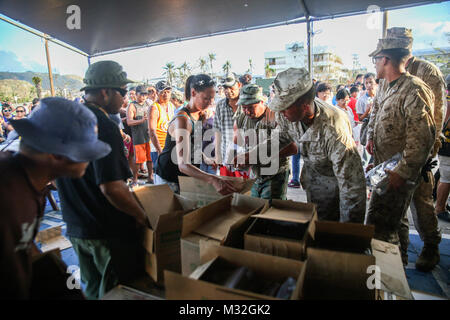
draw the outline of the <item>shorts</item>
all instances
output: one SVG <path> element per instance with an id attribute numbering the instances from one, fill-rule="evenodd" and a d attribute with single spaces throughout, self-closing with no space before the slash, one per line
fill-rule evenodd
<path id="1" fill-rule="evenodd" d="M 145 144 L 135 145 L 134 146 L 135 152 L 136 164 L 141 164 L 147 162 L 152 162 L 150 151 L 150 147 L 149 143 L 143 143 Z"/>
<path id="2" fill-rule="evenodd" d="M 438 155 L 439 160 L 439 164 L 440 182 L 445 183 L 450 183 L 450 157 Z"/>
<path id="3" fill-rule="evenodd" d="M 128 154 L 127 159 L 132 158 L 134 155 L 134 149 L 133 145 L 132 140 L 128 143 L 127 144 L 124 140 L 124 144 L 127 150 L 128 150 Z"/>

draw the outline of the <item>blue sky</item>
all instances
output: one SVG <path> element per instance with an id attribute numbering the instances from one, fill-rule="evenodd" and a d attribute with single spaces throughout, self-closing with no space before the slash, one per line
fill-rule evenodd
<path id="1" fill-rule="evenodd" d="M 162 76 L 164 66 L 166 62 L 174 62 L 177 66 L 186 61 L 192 65 L 198 64 L 198 57 L 205 56 L 210 52 L 216 53 L 217 59 L 212 66 L 219 71 L 226 60 L 230 60 L 234 72 L 242 73 L 248 69 L 248 60 L 251 58 L 255 67 L 254 74 L 264 74 L 264 52 L 271 51 L 284 50 L 285 44 L 296 41 L 306 41 L 306 24 L 299 24 L 205 38 L 100 57 L 96 60 L 110 59 L 120 62 L 133 80 L 139 80 Z M 369 71 L 373 68 L 367 55 L 376 47 L 377 40 L 381 35 L 381 14 L 374 19 L 368 14 L 358 16 L 315 22 L 314 28 L 318 33 L 314 38 L 314 45 L 325 45 L 331 47 L 343 60 L 346 65 L 351 67 L 352 54 L 358 54 L 362 65 L 368 67 Z M 389 12 L 389 27 L 396 26 L 413 28 L 414 42 L 413 50 L 435 47 L 450 47 L 444 33 L 450 33 L 450 2 L 399 10 Z M 44 44 L 40 38 L 22 30 L 0 21 L 0 71 L 30 71 L 47 72 Z M 59 73 L 83 76 L 87 66 L 86 58 L 50 42 L 50 53 L 52 61 L 52 69 Z"/>

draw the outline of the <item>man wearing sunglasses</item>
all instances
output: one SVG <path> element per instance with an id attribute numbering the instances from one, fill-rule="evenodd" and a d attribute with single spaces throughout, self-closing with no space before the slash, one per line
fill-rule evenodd
<path id="1" fill-rule="evenodd" d="M 8 133 L 13 130 L 13 128 L 9 122 L 13 117 L 12 113 L 12 109 L 10 105 L 5 103 L 2 108 L 2 119 L 3 117 L 2 125 L 3 129 L 4 137 L 7 138 Z"/>
<path id="2" fill-rule="evenodd" d="M 380 39 L 376 50 L 370 54 L 375 65 L 377 77 L 380 81 L 380 89 L 375 96 L 373 108 L 368 127 L 367 144 L 367 151 L 374 156 L 374 162 L 375 166 L 388 160 L 399 153 L 403 156 L 393 170 L 386 170 L 388 177 L 388 190 L 383 194 L 373 193 L 369 205 L 367 223 L 375 225 L 375 238 L 399 245 L 404 265 L 408 264 L 407 249 L 407 244 L 400 240 L 402 218 L 405 216 L 415 190 L 422 180 L 421 172 L 431 154 L 436 138 L 436 127 L 433 115 L 434 101 L 433 91 L 419 78 L 409 74 L 406 69 L 406 64 L 408 57 L 411 53 L 412 43 L 408 38 L 390 36 Z"/>
<path id="3" fill-rule="evenodd" d="M 98 127 L 98 138 L 111 146 L 111 152 L 103 158 L 90 162 L 85 175 L 81 179 L 57 178 L 58 191 L 60 195 L 63 219 L 67 224 L 67 233 L 79 258 L 82 281 L 86 283 L 85 294 L 89 299 L 97 299 L 118 283 L 134 278 L 142 270 L 144 253 L 140 251 L 140 226 L 146 225 L 145 214 L 126 184 L 126 180 L 132 176 L 124 151 L 124 144 L 119 128 L 109 115 L 118 113 L 123 104 L 127 84 L 131 82 L 119 64 L 113 61 L 99 61 L 89 66 L 83 81 L 86 85 L 83 89 L 85 105 L 96 115 Z"/>

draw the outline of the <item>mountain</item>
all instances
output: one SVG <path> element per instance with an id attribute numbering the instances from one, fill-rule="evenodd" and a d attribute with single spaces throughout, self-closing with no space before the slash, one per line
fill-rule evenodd
<path id="1" fill-rule="evenodd" d="M 41 73 L 28 71 L 26 72 L 0 72 L 0 80 L 4 80 L 9 79 L 26 81 L 33 85 L 32 78 L 35 77 L 40 77 L 42 80 L 42 86 L 43 90 L 50 90 L 50 83 L 49 78 L 47 73 Z M 72 91 L 76 91 L 83 87 L 82 78 L 78 76 L 74 75 L 65 75 L 53 74 L 53 80 L 55 88 L 63 89 L 65 88 Z"/>

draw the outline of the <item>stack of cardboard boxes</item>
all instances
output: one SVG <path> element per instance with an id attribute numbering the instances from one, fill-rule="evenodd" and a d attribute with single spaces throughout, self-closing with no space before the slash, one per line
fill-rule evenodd
<path id="1" fill-rule="evenodd" d="M 212 187 L 191 178 L 182 178 L 180 182 L 181 196 L 175 195 L 166 185 L 145 187 L 135 190 L 135 194 L 147 213 L 151 228 L 147 230 L 144 243 L 147 253 L 146 269 L 148 274 L 159 284 L 165 284 L 166 298 L 171 299 L 368 299 L 383 299 L 397 297 L 404 299 L 412 299 L 397 246 L 373 239 L 373 227 L 358 224 L 318 221 L 314 204 L 277 200 L 269 201 L 240 194 L 235 194 L 224 197 L 216 193 Z M 251 182 L 244 188 L 243 193 L 249 190 Z"/>

